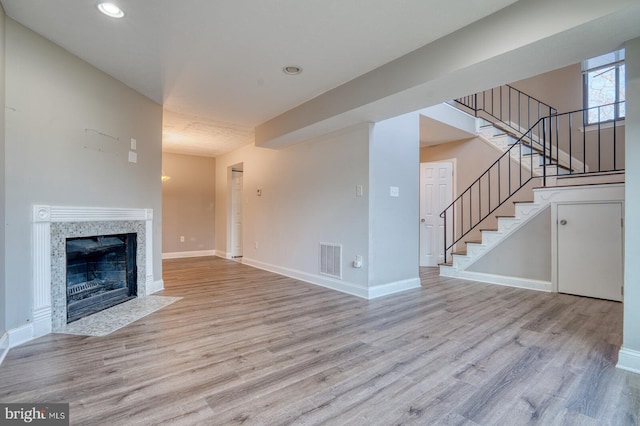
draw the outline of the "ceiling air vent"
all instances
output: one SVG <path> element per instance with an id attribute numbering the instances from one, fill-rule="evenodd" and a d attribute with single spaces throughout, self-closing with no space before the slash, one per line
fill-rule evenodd
<path id="1" fill-rule="evenodd" d="M 342 271 L 341 267 L 342 263 L 342 246 L 338 244 L 320 243 L 320 274 L 330 276 L 335 278 L 342 279 Z"/>

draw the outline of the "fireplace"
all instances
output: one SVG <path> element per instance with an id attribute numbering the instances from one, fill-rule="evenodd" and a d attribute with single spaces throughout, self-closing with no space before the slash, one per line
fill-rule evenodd
<path id="1" fill-rule="evenodd" d="M 135 284 L 137 297 L 143 297 L 164 289 L 162 280 L 154 280 L 153 269 L 153 209 L 125 208 L 79 207 L 34 205 L 32 213 L 32 253 L 33 301 L 31 331 L 34 337 L 64 330 L 68 323 L 67 314 L 67 239 L 89 238 L 98 235 L 109 236 L 129 234 L 135 234 L 135 248 L 136 270 L 131 270 L 136 279 Z"/>
<path id="2" fill-rule="evenodd" d="M 136 297 L 137 293 L 136 243 L 137 237 L 135 233 L 72 238 L 66 238 L 66 285 L 67 319 L 68 323 Z"/>

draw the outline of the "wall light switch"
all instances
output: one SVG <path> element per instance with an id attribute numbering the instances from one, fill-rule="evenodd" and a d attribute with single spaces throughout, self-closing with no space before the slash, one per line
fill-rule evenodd
<path id="1" fill-rule="evenodd" d="M 131 138 L 131 148 L 129 149 L 134 150 L 138 149 L 137 148 L 137 140 L 135 138 Z"/>
<path id="2" fill-rule="evenodd" d="M 361 185 L 357 185 L 356 188 L 356 196 L 358 197 L 362 197 L 363 195 L 363 186 Z"/>
<path id="3" fill-rule="evenodd" d="M 137 153 L 134 151 L 129 151 L 128 160 L 131 163 L 137 163 Z"/>
<path id="4" fill-rule="evenodd" d="M 263 195 L 262 194 L 262 189 L 258 188 L 256 191 L 256 195 L 259 196 Z"/>
<path id="5" fill-rule="evenodd" d="M 393 186 L 391 186 L 390 189 L 390 196 L 393 197 L 399 197 L 399 187 Z"/>

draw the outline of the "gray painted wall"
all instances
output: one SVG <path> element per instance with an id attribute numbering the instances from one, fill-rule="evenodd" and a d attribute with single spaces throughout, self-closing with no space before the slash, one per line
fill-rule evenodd
<path id="1" fill-rule="evenodd" d="M 162 107 L 12 20 L 6 19 L 6 247 L 6 328 L 11 329 L 30 322 L 32 302 L 30 248 L 32 204 L 136 208 L 152 208 L 154 212 L 154 277 L 161 280 L 161 143 Z M 138 164 L 128 163 L 127 158 L 131 137 L 137 139 Z"/>
<path id="2" fill-rule="evenodd" d="M 278 150 L 248 146 L 216 159 L 216 252 L 222 256 L 230 251 L 228 233 L 230 167 L 242 163 L 244 171 L 243 240 L 245 261 L 288 274 L 318 276 L 318 247 L 320 242 L 343 244 L 343 283 L 362 289 L 418 278 L 419 152 L 419 113 L 413 113 L 373 125 L 365 124 L 353 127 Z M 357 254 L 363 256 L 363 267 L 358 269 L 351 266 Z M 390 186 L 399 187 L 400 197 L 390 197 Z M 363 185 L 362 197 L 355 196 L 357 185 Z M 257 188 L 262 190 L 262 196 L 255 195 Z"/>
<path id="3" fill-rule="evenodd" d="M 4 109 L 0 115 L 0 338 L 6 329 L 5 325 L 6 309 L 5 266 L 5 189 L 5 114 Z M 5 14 L 1 4 L 0 7 L 0 105 L 5 106 Z"/>
<path id="4" fill-rule="evenodd" d="M 243 240 L 245 260 L 260 262 L 262 266 L 283 268 L 291 272 L 318 276 L 319 242 L 343 244 L 343 282 L 365 290 L 367 283 L 366 260 L 368 256 L 368 175 L 369 124 L 364 124 L 300 143 L 282 150 L 260 148 L 250 145 L 216 158 L 216 253 L 221 256 L 230 251 L 227 227 L 230 207 L 229 183 L 231 166 L 242 163 L 244 170 Z M 365 266 L 360 269 L 351 268 L 351 263 L 357 254 L 364 256 Z M 356 197 L 356 185 L 363 185 L 363 197 Z M 262 189 L 262 195 L 257 197 L 256 190 Z"/>
<path id="5" fill-rule="evenodd" d="M 370 198 L 369 271 L 369 288 L 398 281 L 418 278 L 419 274 L 419 149 L 419 113 L 412 113 L 376 123 L 373 126 L 369 159 Z M 399 188 L 399 197 L 390 197 L 390 191 L 391 186 Z"/>
<path id="6" fill-rule="evenodd" d="M 215 158 L 187 155 L 164 153 L 162 160 L 162 172 L 172 178 L 162 184 L 163 228 L 163 253 L 170 253 L 192 251 L 214 250 L 215 244 L 214 236 L 215 224 L 214 206 L 215 198 Z M 184 236 L 185 242 L 180 242 L 180 236 Z"/>
<path id="7" fill-rule="evenodd" d="M 548 207 L 510 236 L 468 268 L 470 271 L 486 273 L 504 276 L 546 281 L 551 282 L 551 219 L 550 208 Z"/>
<path id="8" fill-rule="evenodd" d="M 626 128 L 626 162 L 627 166 L 625 180 L 625 239 L 624 316 L 623 347 L 640 352 L 640 213 L 640 159 L 640 37 L 626 43 L 626 93 L 627 105 Z"/>

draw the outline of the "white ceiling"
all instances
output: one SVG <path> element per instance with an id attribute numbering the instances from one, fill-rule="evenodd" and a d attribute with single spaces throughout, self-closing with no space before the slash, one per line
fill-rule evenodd
<path id="1" fill-rule="evenodd" d="M 98 0 L 0 0 L 7 15 L 164 106 L 163 149 L 168 152 L 215 156 L 252 142 L 255 126 L 329 90 L 507 6 L 515 0 L 235 0 L 114 0 L 127 14 L 119 20 L 101 16 L 96 7 Z M 302 75 L 287 76 L 280 70 L 288 64 L 303 67 Z"/>

